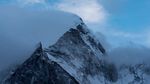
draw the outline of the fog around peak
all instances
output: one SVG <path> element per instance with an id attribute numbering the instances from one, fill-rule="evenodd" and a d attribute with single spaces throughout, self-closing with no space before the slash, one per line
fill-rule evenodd
<path id="1" fill-rule="evenodd" d="M 0 37 L 1 41 L 0 44 L 1 48 L 0 53 L 1 54 L 0 59 L 0 66 L 1 68 L 9 65 L 20 60 L 21 59 L 27 58 L 33 51 L 36 44 L 40 42 L 45 46 L 43 47 L 47 47 L 50 45 L 54 44 L 58 39 L 61 36 L 68 30 L 72 27 L 81 22 L 80 18 L 77 16 L 73 14 L 55 10 L 30 10 L 27 8 L 22 8 L 18 6 L 8 5 L 1 5 L 0 8 Z"/>

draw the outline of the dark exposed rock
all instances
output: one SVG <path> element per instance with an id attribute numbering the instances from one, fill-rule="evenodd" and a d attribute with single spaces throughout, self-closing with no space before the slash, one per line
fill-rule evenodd
<path id="1" fill-rule="evenodd" d="M 78 84 L 78 82 L 68 73 L 58 64 L 55 62 L 50 60 L 45 52 L 43 52 L 41 43 L 39 46 L 28 60 L 24 62 L 21 66 L 17 68 L 14 72 L 9 78 L 5 80 L 4 84 Z"/>

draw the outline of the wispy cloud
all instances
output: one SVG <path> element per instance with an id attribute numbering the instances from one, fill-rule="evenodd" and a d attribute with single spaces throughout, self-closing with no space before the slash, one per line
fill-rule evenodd
<path id="1" fill-rule="evenodd" d="M 145 39 L 145 44 L 150 47 L 150 28 L 148 28 L 145 32 L 145 36 L 143 37 L 147 39 Z"/>
<path id="2" fill-rule="evenodd" d="M 95 32 L 99 32 L 103 34 L 106 38 L 108 42 L 113 46 L 111 47 L 126 46 L 132 44 L 141 45 L 145 46 L 150 47 L 150 39 L 149 35 L 150 37 L 150 32 L 146 32 L 149 30 L 144 30 L 147 28 L 143 28 L 143 31 L 137 32 L 136 31 L 134 32 L 124 31 L 120 29 L 116 28 L 112 26 L 106 26 L 110 24 L 109 23 L 105 23 L 107 24 L 104 24 L 104 26 L 102 26 L 98 24 L 96 26 L 94 25 L 90 25 L 91 30 L 93 28 L 94 28 L 93 31 Z"/>
<path id="3" fill-rule="evenodd" d="M 56 7 L 61 10 L 73 13 L 79 15 L 82 19 L 83 17 L 83 20 L 89 23 L 102 23 L 106 20 L 107 16 L 107 14 L 105 10 L 101 4 L 97 2 L 99 1 L 95 0 L 83 0 L 85 1 L 81 0 L 62 0 L 62 2 L 56 4 Z"/>
<path id="4" fill-rule="evenodd" d="M 56 3 L 52 5 L 47 2 L 49 1 L 43 0 L 17 0 L 20 2 L 24 4 L 40 4 L 38 3 L 45 5 L 50 8 L 54 8 L 55 9 L 64 11 L 73 13 L 81 17 L 85 22 L 90 23 L 101 23 L 105 22 L 106 18 L 107 18 L 107 14 L 104 8 L 98 1 L 99 0 L 62 0 L 57 3 Z"/>
<path id="5" fill-rule="evenodd" d="M 98 0 L 61 0 L 56 3 L 54 2 L 56 1 L 50 3 L 49 1 L 45 0 L 16 0 L 22 4 L 26 5 L 31 4 L 29 5 L 39 4 L 44 5 L 43 7 L 60 10 L 73 13 L 81 17 L 87 24 L 91 29 L 97 32 L 101 32 L 108 38 L 106 39 L 111 39 L 110 41 L 118 45 L 123 44 L 127 44 L 131 42 L 140 44 L 148 46 L 150 46 L 150 36 L 149 32 L 148 32 L 144 30 L 140 32 L 135 33 L 131 32 L 126 32 L 122 30 L 117 29 L 112 26 L 106 26 L 109 25 L 109 21 L 108 23 L 107 21 L 109 18 L 107 10 L 104 7 Z M 91 25 L 92 23 L 92 27 Z M 103 26 L 104 24 L 104 28 Z M 113 38 L 113 41 L 112 40 Z"/>
<path id="6" fill-rule="evenodd" d="M 42 4 L 46 2 L 45 0 L 16 0 L 19 2 L 25 5 L 26 4 L 34 4 L 41 3 L 39 4 L 43 3 Z"/>

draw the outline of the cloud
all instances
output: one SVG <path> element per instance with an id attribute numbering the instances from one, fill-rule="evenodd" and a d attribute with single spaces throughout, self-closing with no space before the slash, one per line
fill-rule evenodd
<path id="1" fill-rule="evenodd" d="M 45 3 L 45 0 L 19 0 L 17 1 L 25 5 L 26 4 L 35 4 L 40 3 L 41 4 Z"/>
<path id="2" fill-rule="evenodd" d="M 101 4 L 96 0 L 63 0 L 59 3 L 58 3 L 55 5 L 58 9 L 69 12 L 76 14 L 82 18 L 85 22 L 90 23 L 101 23 L 105 22 L 106 18 L 107 18 L 107 14 L 105 10 Z"/>
<path id="3" fill-rule="evenodd" d="M 105 26 L 110 24 L 107 21 L 109 18 L 107 11 L 103 6 L 98 0 L 60 0 L 56 1 L 38 0 L 17 0 L 20 1 L 22 5 L 23 4 L 27 5 L 30 4 L 32 5 L 37 4 L 44 5 L 41 7 L 52 9 L 60 10 L 73 13 L 81 17 L 84 21 L 89 27 L 91 29 L 94 31 L 103 33 L 110 42 L 112 45 L 116 45 L 118 46 L 123 44 L 127 44 L 134 43 L 147 46 L 150 46 L 150 37 L 149 32 L 142 31 L 140 32 L 135 33 L 131 32 L 127 32 L 120 30 L 117 29 L 112 26 Z"/>
<path id="4" fill-rule="evenodd" d="M 148 27 L 148 31 L 147 29 L 144 34 L 146 35 L 143 37 L 147 39 L 145 39 L 145 43 L 149 48 L 150 46 L 150 29 Z"/>
<path id="5" fill-rule="evenodd" d="M 106 21 L 108 14 L 102 5 L 102 4 L 99 3 L 98 0 L 65 0 L 55 1 L 39 0 L 16 0 L 20 3 L 18 4 L 26 5 L 24 6 L 29 5 L 34 5 L 39 4 L 43 7 L 50 8 L 48 9 L 53 9 L 60 10 L 73 13 L 79 16 L 87 23 L 97 23 L 102 24 Z"/>
<path id="6" fill-rule="evenodd" d="M 122 46 L 126 46 L 132 44 L 142 45 L 148 47 L 150 47 L 150 33 L 145 31 L 145 30 L 138 32 L 127 32 L 120 29 L 115 28 L 111 26 L 101 26 L 102 25 L 94 26 L 92 25 L 90 26 L 92 30 L 93 27 L 94 29 L 93 28 L 94 32 L 101 32 L 106 38 L 106 39 L 110 44 L 112 48 Z M 109 23 L 105 24 L 107 25 Z"/>
<path id="7" fill-rule="evenodd" d="M 114 38 L 116 40 L 116 44 L 118 44 L 118 46 L 124 46 L 122 45 L 126 46 L 132 44 L 142 45 L 146 46 L 147 44 L 146 45 L 144 41 L 146 41 L 145 34 L 141 33 L 143 32 L 137 33 L 130 32 L 116 31 L 118 32 L 114 32 L 111 34 L 109 35 L 113 37 L 110 38 Z"/>
<path id="8" fill-rule="evenodd" d="M 79 18 L 72 14 L 60 11 L 53 10 L 49 11 L 45 10 L 44 11 L 38 10 L 29 10 L 25 8 L 21 8 L 17 6 L 13 6 L 7 5 L 3 6 L 0 6 L 0 40 L 1 38 L 0 47 L 1 45 L 0 54 L 0 70 L 7 67 L 11 64 L 18 62 L 23 62 L 22 60 L 26 59 L 29 55 L 30 56 L 34 49 L 36 44 L 39 42 L 42 42 L 43 46 L 43 47 L 47 47 L 55 43 L 60 37 L 61 36 L 72 27 L 73 27 L 77 24 L 81 23 Z"/>
<path id="9" fill-rule="evenodd" d="M 149 65 L 150 61 L 149 63 L 150 55 L 149 57 L 150 51 L 150 49 L 142 46 L 137 45 L 133 45 L 132 43 L 132 45 L 121 47 L 123 46 L 115 48 L 107 54 L 109 54 L 109 56 L 110 60 L 114 62 L 115 64 L 120 65 L 125 64 L 129 65 L 133 64 L 132 65 L 136 64 L 145 63 L 147 64 L 148 63 Z"/>

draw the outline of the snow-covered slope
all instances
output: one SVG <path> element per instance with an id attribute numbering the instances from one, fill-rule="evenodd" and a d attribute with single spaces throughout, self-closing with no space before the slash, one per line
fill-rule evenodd
<path id="1" fill-rule="evenodd" d="M 101 84 L 105 83 L 105 80 L 112 82 L 115 82 L 117 79 L 117 72 L 115 68 L 112 64 L 107 63 L 104 59 L 106 57 L 105 53 L 106 54 L 105 50 L 99 41 L 88 29 L 84 23 L 83 22 L 79 24 L 72 28 L 63 35 L 56 43 L 45 50 L 47 53 L 50 59 L 51 59 L 57 62 L 58 63 L 67 71 L 74 77 L 78 80 L 80 84 Z"/>
<path id="2" fill-rule="evenodd" d="M 140 62 L 136 62 L 138 63 L 131 65 L 133 64 L 128 65 L 128 63 L 124 64 L 119 64 L 121 65 L 117 66 L 109 61 L 111 61 L 111 59 L 106 59 L 111 57 L 108 57 L 112 55 L 108 54 L 107 54 L 106 50 L 103 47 L 100 42 L 88 29 L 86 25 L 83 22 L 79 24 L 72 28 L 68 31 L 53 45 L 46 49 L 45 50 L 49 58 L 55 61 L 59 64 L 69 73 L 77 80 L 78 80 L 80 84 L 149 84 L 149 80 L 150 76 L 149 74 L 150 70 L 149 64 L 145 64 Z M 120 54 L 120 56 L 124 56 L 122 55 Z M 112 61 L 112 62 L 116 63 L 113 61 Z"/>

